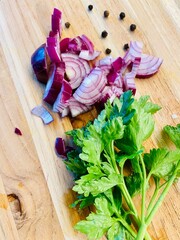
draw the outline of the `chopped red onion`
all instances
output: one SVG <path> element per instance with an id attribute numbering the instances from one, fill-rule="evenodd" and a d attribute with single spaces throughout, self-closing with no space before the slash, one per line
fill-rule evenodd
<path id="1" fill-rule="evenodd" d="M 140 65 L 137 72 L 136 77 L 143 78 L 149 77 L 156 73 L 159 69 L 163 61 L 161 58 L 156 57 L 145 54 L 142 54 L 141 56 L 141 60 Z"/>
<path id="2" fill-rule="evenodd" d="M 44 123 L 44 124 L 48 124 L 54 120 L 52 116 L 47 110 L 46 108 L 40 105 L 41 106 L 38 106 L 34 107 L 31 111 L 32 114 L 41 118 Z"/>
<path id="3" fill-rule="evenodd" d="M 60 137 L 56 138 L 55 145 L 55 147 L 56 153 L 60 156 L 66 157 L 66 149 L 65 142 L 63 138 L 58 138 Z"/>
<path id="4" fill-rule="evenodd" d="M 92 107 L 90 106 L 88 106 L 80 102 L 79 102 L 72 96 L 69 101 L 69 109 L 72 117 L 76 117 L 78 115 L 82 113 L 84 113 L 92 109 Z"/>
<path id="5" fill-rule="evenodd" d="M 70 38 L 65 38 L 61 40 L 60 43 L 60 52 L 63 53 L 68 52 L 68 47 L 70 42 Z"/>
<path id="6" fill-rule="evenodd" d="M 63 79 L 64 79 L 65 67 L 65 66 L 64 62 L 60 62 L 56 64 L 51 65 L 53 66 L 52 67 L 50 74 L 49 79 L 46 86 L 43 98 L 43 100 L 49 104 L 54 104 L 55 100 L 56 100 L 61 88 Z"/>
<path id="7" fill-rule="evenodd" d="M 62 32 L 62 12 L 56 8 L 54 8 L 54 13 L 53 11 L 51 22 L 52 30 L 54 33 L 58 33 L 60 36 Z"/>
<path id="8" fill-rule="evenodd" d="M 22 133 L 21 130 L 19 128 L 15 128 L 14 132 L 18 135 L 20 135 L 21 137 Z"/>
<path id="9" fill-rule="evenodd" d="M 142 53 L 143 43 L 141 42 L 135 41 L 131 41 L 130 43 L 130 47 L 128 51 L 126 53 L 124 57 L 123 56 L 124 66 L 122 68 L 121 72 L 124 72 L 126 70 L 127 66 L 133 62 L 134 62 L 135 58 L 140 58 Z"/>
<path id="10" fill-rule="evenodd" d="M 125 91 L 130 90 L 132 90 L 133 94 L 137 93 L 136 92 L 135 80 L 134 82 L 134 80 L 138 70 L 140 64 L 141 58 L 135 58 L 135 59 L 133 63 L 131 72 L 126 73 L 124 77 L 124 79 Z"/>
<path id="11" fill-rule="evenodd" d="M 79 55 L 80 58 L 82 59 L 89 60 L 87 61 L 93 60 L 99 56 L 101 52 L 99 51 L 95 51 L 92 53 L 91 54 L 89 50 L 81 50 L 80 54 Z"/>
<path id="12" fill-rule="evenodd" d="M 49 37 L 47 38 L 47 42 L 46 47 L 48 54 L 52 62 L 56 63 L 60 62 L 60 53 L 59 38 L 58 34 L 53 35 L 55 36 Z"/>
<path id="13" fill-rule="evenodd" d="M 62 113 L 63 111 L 68 105 L 69 100 L 72 95 L 72 89 L 70 83 L 63 79 L 62 84 L 61 90 L 53 106 L 53 110 L 54 112 L 58 112 Z"/>
<path id="14" fill-rule="evenodd" d="M 98 101 L 100 99 L 101 95 L 101 93 L 103 89 L 107 83 L 107 79 L 101 69 L 97 67 L 95 67 L 90 73 L 87 77 L 85 77 L 81 84 L 78 88 L 73 95 L 76 100 L 82 103 L 87 105 L 91 105 Z"/>
<path id="15" fill-rule="evenodd" d="M 82 43 L 82 50 L 88 50 L 90 54 L 93 54 L 94 52 L 94 46 L 92 42 L 87 36 L 83 34 L 81 37 Z"/>
<path id="16" fill-rule="evenodd" d="M 90 71 L 90 67 L 87 61 L 79 58 L 77 55 L 70 53 L 62 53 L 61 56 L 65 64 L 66 70 L 66 74 L 70 82 L 70 84 L 72 88 L 73 89 L 77 88 L 80 84 L 84 78 Z"/>
<path id="17" fill-rule="evenodd" d="M 47 45 L 43 44 L 32 54 L 31 60 L 31 64 L 37 79 L 40 82 L 46 84 L 48 80 L 48 74 L 50 62 L 50 58 L 49 60 L 46 50 L 46 46 Z"/>

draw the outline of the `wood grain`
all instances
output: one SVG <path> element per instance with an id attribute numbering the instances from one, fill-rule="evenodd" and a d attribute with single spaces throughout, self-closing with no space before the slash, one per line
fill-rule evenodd
<path id="1" fill-rule="evenodd" d="M 0 181 L 0 194 L 5 197 L 3 204 L 0 199 L 0 206 L 7 206 L 7 209 L 0 208 L 0 240 L 17 239 L 46 240 L 53 239 L 81 240 L 86 238 L 73 230 L 73 226 L 79 219 L 83 218 L 85 213 L 70 209 L 68 205 L 73 201 L 74 195 L 71 190 L 72 184 L 72 178 L 66 169 L 61 159 L 57 157 L 54 151 L 54 143 L 57 136 L 65 137 L 65 131 L 84 125 L 87 119 L 93 119 L 97 113 L 95 109 L 88 113 L 71 120 L 68 118 L 60 119 L 57 114 L 53 114 L 55 121 L 48 126 L 44 126 L 41 120 L 31 115 L 30 111 L 33 107 L 42 103 L 42 95 L 45 87 L 38 83 L 33 75 L 30 63 L 30 58 L 34 50 L 46 41 L 46 37 L 50 29 L 50 17 L 54 7 L 61 9 L 63 13 L 63 24 L 67 21 L 71 22 L 71 27 L 63 31 L 63 37 L 73 37 L 84 33 L 93 41 L 97 49 L 102 51 L 101 57 L 105 56 L 104 52 L 107 47 L 112 49 L 112 56 L 116 57 L 124 54 L 123 45 L 131 40 L 141 40 L 144 44 L 144 52 L 150 54 L 162 57 L 164 61 L 160 71 L 154 76 L 145 80 L 136 79 L 137 91 L 137 96 L 148 94 L 152 101 L 162 106 L 162 110 L 155 116 L 156 128 L 151 140 L 146 143 L 146 149 L 159 146 L 171 146 L 167 138 L 162 138 L 161 130 L 163 126 L 169 124 L 174 125 L 180 122 L 180 50 L 179 46 L 180 38 L 180 0 L 135 0 L 125 1 L 111 0 L 107 1 L 65 0 L 30 0 L 0 0 L 0 113 L 1 117 L 0 132 Z M 180 192 L 180 186 L 177 182 L 170 191 L 149 229 L 154 240 L 180 240 L 180 206 L 179 202 Z M 19 127 L 24 135 L 18 136 L 13 132 L 15 127 Z M 109 34 L 106 39 L 101 39 L 100 35 L 103 30 L 107 30 Z M 118 17 L 121 11 L 126 12 L 126 18 L 121 22 Z M 138 26 L 135 32 L 130 32 L 129 27 L 132 22 Z M 110 14 L 107 20 L 103 18 L 103 10 L 109 10 Z M 93 11 L 89 12 L 87 8 L 88 4 L 93 4 Z"/>

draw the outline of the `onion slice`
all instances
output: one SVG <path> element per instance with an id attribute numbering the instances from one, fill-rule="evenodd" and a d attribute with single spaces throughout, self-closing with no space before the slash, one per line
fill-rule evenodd
<path id="1" fill-rule="evenodd" d="M 142 54 L 141 56 L 141 60 L 140 65 L 137 72 L 136 77 L 143 78 L 149 77 L 156 73 L 159 69 L 163 61 L 161 58 L 156 57 L 145 54 Z"/>
<path id="2" fill-rule="evenodd" d="M 62 32 L 62 12 L 58 9 L 56 8 L 55 7 L 52 15 L 51 22 L 52 31 L 55 33 L 59 33 L 60 36 Z"/>
<path id="3" fill-rule="evenodd" d="M 48 80 L 48 74 L 50 62 L 50 60 L 47 53 L 46 49 L 46 45 L 44 44 L 43 44 L 32 54 L 31 59 L 31 64 L 37 79 L 40 82 L 46 84 Z"/>
<path id="4" fill-rule="evenodd" d="M 68 52 L 68 47 L 70 42 L 70 38 L 65 38 L 61 40 L 60 43 L 60 52 L 63 53 Z"/>
<path id="5" fill-rule="evenodd" d="M 59 38 L 58 34 L 53 35 L 55 36 L 50 36 L 47 38 L 47 42 L 46 47 L 48 54 L 52 62 L 56 63 L 60 62 L 60 53 Z"/>
<path id="6" fill-rule="evenodd" d="M 128 50 L 123 58 L 124 64 L 121 70 L 122 73 L 126 70 L 127 66 L 133 62 L 134 62 L 135 58 L 140 58 L 142 54 L 143 43 L 141 42 L 136 41 L 132 41 L 130 42 L 130 46 L 129 50 Z"/>
<path id="7" fill-rule="evenodd" d="M 96 67 L 90 72 L 90 74 L 86 77 L 85 77 L 81 84 L 78 88 L 74 93 L 73 95 L 76 100 L 82 103 L 87 105 L 91 105 L 98 101 L 100 99 L 101 95 L 101 93 L 103 89 L 107 83 L 107 79 L 103 72 L 100 68 Z"/>
<path id="8" fill-rule="evenodd" d="M 51 66 L 52 70 L 51 68 L 49 79 L 46 86 L 43 98 L 43 100 L 49 104 L 53 105 L 60 91 L 64 77 L 65 70 L 65 66 L 64 62 L 59 62 L 61 63 L 54 64 Z"/>
<path id="9" fill-rule="evenodd" d="M 76 117 L 78 115 L 82 113 L 84 113 L 92 109 L 92 107 L 84 104 L 78 101 L 72 96 L 69 101 L 69 109 L 72 117 Z"/>
<path id="10" fill-rule="evenodd" d="M 69 100 L 72 95 L 72 89 L 70 85 L 70 83 L 63 79 L 62 84 L 61 90 L 53 106 L 53 110 L 54 112 L 58 112 L 62 113 L 63 111 L 68 105 Z"/>
<path id="11" fill-rule="evenodd" d="M 89 50 L 81 50 L 80 54 L 79 55 L 80 58 L 82 59 L 89 60 L 87 61 L 93 60 L 99 56 L 101 52 L 99 51 L 95 51 L 92 53 L 91 54 Z"/>
<path id="12" fill-rule="evenodd" d="M 66 149 L 65 142 L 63 138 L 58 138 L 60 137 L 56 138 L 55 144 L 55 148 L 57 155 L 61 156 L 66 157 Z"/>
<path id="13" fill-rule="evenodd" d="M 132 66 L 131 72 L 126 73 L 124 77 L 124 83 L 125 91 L 129 90 L 133 90 L 132 91 L 135 96 L 136 90 L 135 82 L 134 80 L 138 70 L 139 66 L 140 66 L 141 58 L 135 58 L 135 59 Z"/>
<path id="14" fill-rule="evenodd" d="M 19 128 L 15 128 L 14 133 L 20 136 L 22 135 L 22 133 L 20 129 Z"/>
<path id="15" fill-rule="evenodd" d="M 63 61 L 64 61 L 66 69 L 66 74 L 72 88 L 73 89 L 77 88 L 80 84 L 84 78 L 90 71 L 90 66 L 86 60 L 80 59 L 77 55 L 70 53 L 64 53 L 62 54 L 61 55 Z"/>
<path id="16" fill-rule="evenodd" d="M 46 108 L 40 105 L 35 107 L 31 110 L 31 113 L 36 116 L 41 118 L 44 124 L 48 124 L 52 122 L 54 120 L 52 116 L 47 110 Z"/>

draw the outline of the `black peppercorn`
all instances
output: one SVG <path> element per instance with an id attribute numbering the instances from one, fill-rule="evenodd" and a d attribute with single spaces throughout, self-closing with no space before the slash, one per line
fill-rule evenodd
<path id="1" fill-rule="evenodd" d="M 126 50 L 130 49 L 129 48 L 129 46 L 127 42 L 126 45 L 125 43 L 123 49 Z"/>
<path id="2" fill-rule="evenodd" d="M 88 8 L 90 12 L 93 8 L 93 5 L 89 5 Z"/>
<path id="3" fill-rule="evenodd" d="M 65 25 L 66 28 L 69 28 L 70 27 L 70 23 L 68 22 L 66 22 Z"/>
<path id="4" fill-rule="evenodd" d="M 119 14 L 119 17 L 122 21 L 125 17 L 125 14 L 126 13 L 122 12 Z"/>
<path id="5" fill-rule="evenodd" d="M 130 27 L 130 31 L 135 31 L 136 27 L 136 25 L 135 24 L 131 24 Z"/>
<path id="6" fill-rule="evenodd" d="M 107 18 L 108 18 L 109 14 L 109 11 L 105 10 L 104 13 L 104 17 Z"/>
<path id="7" fill-rule="evenodd" d="M 105 51 L 105 52 L 107 55 L 111 53 L 111 49 L 107 48 Z"/>
<path id="8" fill-rule="evenodd" d="M 108 32 L 104 30 L 101 34 L 102 39 L 103 38 L 106 38 L 108 36 Z"/>

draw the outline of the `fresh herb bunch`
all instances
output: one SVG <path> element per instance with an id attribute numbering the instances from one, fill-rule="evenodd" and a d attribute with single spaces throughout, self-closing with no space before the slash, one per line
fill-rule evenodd
<path id="1" fill-rule="evenodd" d="M 154 129 L 154 123 L 153 114 L 160 110 L 159 106 L 148 101 L 149 97 L 145 95 L 138 100 L 133 99 L 131 91 L 126 91 L 120 99 L 115 99 L 112 104 L 108 101 L 104 108 L 96 119 L 85 127 L 67 132 L 68 135 L 72 136 L 76 149 L 68 153 L 66 163 L 68 169 L 75 174 L 75 183 L 73 190 L 78 193 L 77 200 L 72 204 L 72 208 L 78 205 L 81 209 L 94 204 L 96 211 L 90 213 L 86 219 L 79 222 L 75 225 L 75 229 L 87 235 L 89 240 L 95 240 L 99 239 L 104 235 L 110 240 L 120 239 L 127 240 L 135 240 L 151 239 L 146 230 L 167 193 L 176 178 L 180 176 L 180 124 L 176 127 L 166 126 L 164 129 L 178 148 L 174 150 L 170 150 L 163 148 L 153 149 L 148 153 L 144 153 L 143 142 L 150 137 Z M 155 184 L 155 189 L 150 201 L 146 202 L 146 196 L 151 176 L 154 180 Z M 141 214 L 139 216 L 132 197 L 137 194 L 141 194 Z M 129 173 L 125 172 L 125 165 L 129 166 Z M 160 180 L 164 179 L 163 184 Z M 133 226 L 134 222 L 136 226 Z"/>

